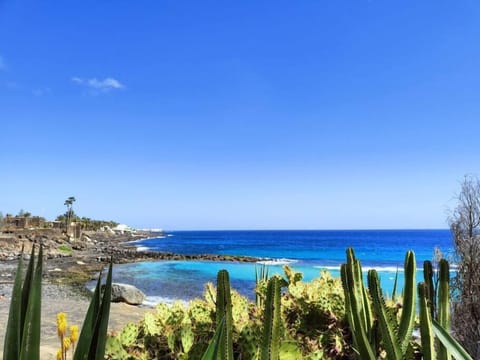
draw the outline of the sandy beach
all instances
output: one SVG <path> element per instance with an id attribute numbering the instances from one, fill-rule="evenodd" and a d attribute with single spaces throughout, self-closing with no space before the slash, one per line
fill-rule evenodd
<path id="1" fill-rule="evenodd" d="M 66 312 L 69 325 L 76 325 L 81 326 L 89 304 L 89 300 L 86 295 L 82 295 L 66 286 L 44 283 L 42 286 L 42 311 L 41 359 L 44 360 L 56 359 L 56 353 L 59 346 L 59 341 L 57 336 L 56 321 L 56 316 L 58 312 Z M 141 320 L 145 312 L 152 310 L 145 307 L 132 306 L 122 303 L 112 303 L 109 322 L 109 331 L 119 331 L 129 322 L 137 322 Z M 11 283 L 0 283 L 0 356 L 3 356 L 4 338 L 11 296 L 11 291 L 12 287 Z"/>

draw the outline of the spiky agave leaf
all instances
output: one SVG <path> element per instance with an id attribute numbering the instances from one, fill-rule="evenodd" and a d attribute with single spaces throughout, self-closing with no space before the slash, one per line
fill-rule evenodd
<path id="1" fill-rule="evenodd" d="M 16 275 L 12 292 L 12 297 L 10 305 L 9 314 L 5 336 L 3 358 L 6 359 L 14 359 L 19 357 L 21 341 L 21 332 L 22 326 L 21 327 L 22 288 L 23 258 L 23 247 L 18 263 Z"/>
<path id="2" fill-rule="evenodd" d="M 43 247 L 40 246 L 37 263 L 31 282 L 30 289 L 28 295 L 27 307 L 25 316 L 19 360 L 33 360 L 40 359 L 40 345 L 41 323 L 41 296 L 43 264 Z M 34 257 L 34 250 L 32 250 L 32 257 Z"/>
<path id="3" fill-rule="evenodd" d="M 432 320 L 433 329 L 434 333 L 439 340 L 447 349 L 456 360 L 474 360 L 459 343 L 435 320 Z"/>
<path id="4" fill-rule="evenodd" d="M 83 324 L 73 359 L 76 360 L 84 360 L 103 359 L 105 350 L 109 315 L 111 298 L 113 260 L 111 260 L 109 267 L 106 281 L 102 297 L 101 284 L 101 280 L 102 276 L 100 275 Z"/>
<path id="5" fill-rule="evenodd" d="M 21 312 L 21 334 L 23 334 L 23 330 L 24 326 L 28 303 L 33 280 L 34 272 L 35 246 L 32 246 L 31 254 L 22 288 Z"/>
<path id="6" fill-rule="evenodd" d="M 73 359 L 76 360 L 85 360 L 87 359 L 89 347 L 92 339 L 95 325 L 96 318 L 99 311 L 101 300 L 101 279 L 102 277 L 101 272 L 97 282 L 97 283 L 84 320 L 82 328 L 76 347 Z"/>
<path id="7" fill-rule="evenodd" d="M 223 336 L 223 333 L 225 329 L 224 324 L 225 319 L 223 318 L 220 323 L 216 330 L 214 337 L 211 341 L 207 349 L 203 355 L 201 360 L 217 360 L 217 359 L 219 352 L 221 340 Z"/>
<path id="8" fill-rule="evenodd" d="M 89 355 L 88 359 L 103 360 L 105 351 L 107 336 L 108 324 L 110 311 L 112 288 L 112 276 L 113 260 L 111 260 L 108 272 L 105 286 L 103 292 L 100 308 L 96 318 L 95 327 L 91 344 L 90 343 Z"/>

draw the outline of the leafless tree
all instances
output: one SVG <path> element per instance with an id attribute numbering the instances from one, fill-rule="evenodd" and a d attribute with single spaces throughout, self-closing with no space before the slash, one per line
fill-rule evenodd
<path id="1" fill-rule="evenodd" d="M 457 338 L 475 359 L 480 359 L 480 180 L 472 175 L 466 175 L 461 185 L 461 189 L 457 197 L 457 205 L 449 217 L 449 223 L 453 237 L 458 265 L 457 274 L 452 284 L 453 294 L 452 330 Z"/>

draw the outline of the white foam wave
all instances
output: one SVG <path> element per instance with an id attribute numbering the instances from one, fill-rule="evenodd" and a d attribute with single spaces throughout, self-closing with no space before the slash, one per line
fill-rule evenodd
<path id="1" fill-rule="evenodd" d="M 394 273 L 398 270 L 399 272 L 403 272 L 404 270 L 403 268 L 392 266 L 371 266 L 373 267 L 366 266 L 362 266 L 362 272 L 368 272 L 368 271 L 373 269 L 377 271 L 378 272 L 394 272 Z M 340 266 L 314 266 L 314 268 L 327 270 L 334 271 L 340 271 Z"/>
<path id="2" fill-rule="evenodd" d="M 375 270 L 378 272 L 390 272 L 394 273 L 399 272 L 404 272 L 404 268 L 399 266 L 398 268 L 394 266 L 362 266 L 362 272 L 366 273 L 370 270 Z M 317 265 L 319 266 L 314 266 L 314 268 L 321 269 L 323 269 L 333 271 L 340 271 L 340 266 L 325 266 Z M 454 272 L 456 271 L 458 267 L 454 265 L 450 267 L 450 272 Z M 417 267 L 417 271 L 423 271 L 423 269 Z M 434 272 L 438 271 L 434 268 Z"/>
<path id="3" fill-rule="evenodd" d="M 138 246 L 136 250 L 138 251 L 136 252 L 148 251 L 149 249 L 148 247 L 142 246 Z"/>
<path id="4" fill-rule="evenodd" d="M 157 239 L 161 238 L 165 238 L 167 236 L 161 235 L 159 236 L 158 236 L 142 238 L 134 240 L 130 240 L 122 243 L 122 244 L 127 245 L 134 244 L 140 242 L 144 242 L 142 241 Z"/>
<path id="5" fill-rule="evenodd" d="M 298 262 L 298 260 L 284 258 L 280 258 L 278 259 L 268 259 L 257 261 L 258 264 L 269 265 L 287 265 Z"/>
<path id="6" fill-rule="evenodd" d="M 150 307 L 154 307 L 161 303 L 167 304 L 168 305 L 172 305 L 176 302 L 179 301 L 185 305 L 186 306 L 188 305 L 188 301 L 184 300 L 180 300 L 166 297 L 156 296 L 147 296 L 145 300 L 142 304 L 143 306 Z"/>

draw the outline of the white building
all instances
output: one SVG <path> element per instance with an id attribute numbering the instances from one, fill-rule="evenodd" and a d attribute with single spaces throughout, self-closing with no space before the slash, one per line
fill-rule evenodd
<path id="1" fill-rule="evenodd" d="M 130 233 L 134 232 L 134 229 L 130 228 L 128 225 L 124 224 L 120 224 L 118 225 L 112 229 L 116 234 L 121 234 Z"/>

